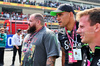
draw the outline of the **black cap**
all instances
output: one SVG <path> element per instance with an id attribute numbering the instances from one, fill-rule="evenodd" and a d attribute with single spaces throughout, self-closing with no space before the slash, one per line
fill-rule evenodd
<path id="1" fill-rule="evenodd" d="M 20 29 L 18 29 L 17 32 L 18 33 L 22 30 Z"/>
<path id="2" fill-rule="evenodd" d="M 57 10 L 53 11 L 50 12 L 51 17 L 52 16 L 56 16 L 57 13 L 68 12 L 73 12 L 74 15 L 75 13 L 73 7 L 69 5 L 65 4 L 60 4 L 62 5 L 58 6 Z"/>

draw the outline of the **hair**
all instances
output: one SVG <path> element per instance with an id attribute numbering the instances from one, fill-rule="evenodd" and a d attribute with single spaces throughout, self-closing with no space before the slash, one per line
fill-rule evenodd
<path id="1" fill-rule="evenodd" d="M 17 33 L 18 33 L 23 30 L 19 29 L 18 28 Z"/>
<path id="2" fill-rule="evenodd" d="M 92 26 L 96 24 L 96 23 L 100 23 L 100 7 L 96 7 L 98 8 L 93 8 L 82 11 L 77 13 L 76 16 L 76 20 L 79 21 L 82 16 L 89 15 L 89 17 L 88 21 L 90 22 L 90 26 Z"/>
<path id="3" fill-rule="evenodd" d="M 40 20 L 41 21 L 41 25 L 44 25 L 44 19 L 43 15 L 39 13 L 34 13 L 36 14 L 33 14 L 30 16 L 34 15 L 34 17 L 36 20 Z"/>
<path id="4" fill-rule="evenodd" d="M 4 29 L 4 28 L 0 28 L 1 31 L 6 29 Z"/>

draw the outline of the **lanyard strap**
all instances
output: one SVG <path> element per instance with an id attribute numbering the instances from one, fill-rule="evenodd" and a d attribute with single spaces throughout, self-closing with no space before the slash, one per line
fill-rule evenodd
<path id="1" fill-rule="evenodd" d="M 76 35 L 75 31 L 76 33 L 76 22 L 75 25 L 73 29 L 72 36 L 72 37 L 68 34 L 67 29 L 65 26 L 66 33 L 68 37 L 68 39 L 71 45 L 73 51 L 73 41 L 71 41 L 71 39 L 74 40 L 74 32 Z M 77 35 L 76 36 L 77 38 Z M 76 38 L 76 40 L 77 40 L 77 39 Z"/>
<path id="2" fill-rule="evenodd" d="M 38 32 L 44 28 L 44 26 L 42 27 L 36 32 L 31 36 L 31 34 L 29 39 L 28 42 L 28 47 L 29 47 L 32 39 Z"/>

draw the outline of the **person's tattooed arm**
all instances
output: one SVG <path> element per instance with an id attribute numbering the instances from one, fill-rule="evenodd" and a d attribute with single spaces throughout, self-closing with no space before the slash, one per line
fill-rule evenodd
<path id="1" fill-rule="evenodd" d="M 54 66 L 55 64 L 56 57 L 50 57 L 47 59 L 46 66 Z"/>

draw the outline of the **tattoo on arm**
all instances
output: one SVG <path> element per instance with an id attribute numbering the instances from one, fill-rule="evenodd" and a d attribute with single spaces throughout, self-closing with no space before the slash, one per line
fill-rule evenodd
<path id="1" fill-rule="evenodd" d="M 55 61 L 56 57 L 49 57 L 47 60 L 46 66 L 54 66 L 55 65 Z"/>

